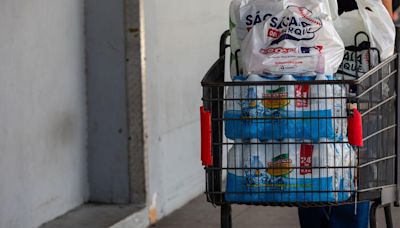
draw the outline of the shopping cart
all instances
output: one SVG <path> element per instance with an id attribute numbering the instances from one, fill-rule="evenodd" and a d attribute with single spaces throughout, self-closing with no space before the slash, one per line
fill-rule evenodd
<path id="1" fill-rule="evenodd" d="M 393 227 L 391 215 L 391 204 L 399 206 L 400 199 L 399 190 L 400 177 L 399 166 L 400 159 L 397 155 L 400 147 L 399 133 L 399 100 L 397 94 L 399 83 L 399 59 L 397 53 L 354 80 L 341 79 L 281 81 L 274 80 L 258 81 L 235 81 L 225 80 L 225 69 L 227 64 L 226 49 L 230 47 L 226 40 L 230 35 L 228 30 L 222 35 L 220 45 L 220 57 L 207 73 L 202 82 L 203 92 L 203 106 L 201 110 L 202 140 L 202 159 L 206 174 L 206 192 L 207 200 L 214 205 L 221 206 L 221 227 L 232 227 L 231 204 L 266 206 L 310 207 L 335 206 L 366 201 L 372 201 L 370 221 L 372 227 L 376 227 L 376 209 L 382 206 L 385 211 L 387 227 Z M 356 114 L 347 108 L 349 103 L 356 105 L 362 117 L 364 147 L 349 147 L 347 136 L 347 119 Z M 354 94 L 346 92 L 349 88 L 353 88 Z M 260 111 L 259 106 L 265 108 Z"/>

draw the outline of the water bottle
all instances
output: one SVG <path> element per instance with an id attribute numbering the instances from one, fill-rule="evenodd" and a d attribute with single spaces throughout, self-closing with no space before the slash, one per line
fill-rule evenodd
<path id="1" fill-rule="evenodd" d="M 236 140 L 234 146 L 228 151 L 228 171 L 226 197 L 227 201 L 244 202 L 261 202 L 264 200 L 264 196 L 260 192 L 264 191 L 265 185 L 267 179 L 266 166 L 265 162 L 266 160 L 266 152 L 265 145 L 259 143 L 259 140 L 251 138 L 250 143 L 240 140 Z"/>
<path id="2" fill-rule="evenodd" d="M 235 140 L 250 139 L 252 135 L 249 121 L 247 116 L 245 110 L 248 106 L 247 102 L 241 100 L 244 99 L 248 96 L 247 91 L 244 87 L 240 86 L 232 86 L 227 88 L 227 92 L 225 104 L 224 116 L 225 128 L 225 136 L 231 140 Z M 246 80 L 240 77 L 236 77 L 234 81 L 239 82 Z"/>
<path id="3" fill-rule="evenodd" d="M 315 202 L 319 202 L 324 201 L 328 202 L 337 201 L 338 181 L 337 175 L 335 166 L 337 166 L 335 163 L 338 155 L 336 153 L 335 148 L 335 144 L 327 138 L 321 138 L 318 144 L 313 144 L 312 165 L 314 167 L 318 167 L 312 169 L 311 176 L 313 185 L 312 187 L 313 191 L 320 192 L 314 194 L 307 200 Z"/>
<path id="4" fill-rule="evenodd" d="M 340 191 L 337 195 L 339 201 L 344 201 L 348 200 L 351 196 L 351 191 L 355 190 L 354 182 L 356 169 L 350 167 L 355 167 L 357 164 L 357 160 L 356 153 L 352 146 L 347 143 L 335 143 L 335 157 L 336 155 L 335 166 L 338 167 L 344 167 L 342 168 L 336 168 L 335 173 L 337 184 L 336 188 Z"/>

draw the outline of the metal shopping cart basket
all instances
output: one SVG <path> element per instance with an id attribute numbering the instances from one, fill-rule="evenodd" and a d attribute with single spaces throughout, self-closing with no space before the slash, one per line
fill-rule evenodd
<path id="1" fill-rule="evenodd" d="M 206 174 L 206 195 L 209 202 L 217 206 L 221 206 L 221 227 L 232 227 L 231 204 L 240 204 L 264 206 L 315 207 L 344 205 L 364 201 L 372 201 L 370 224 L 372 228 L 376 226 L 375 214 L 378 207 L 384 207 L 388 227 L 393 227 L 391 215 L 391 204 L 399 205 L 399 185 L 400 180 L 399 165 L 399 118 L 397 92 L 399 85 L 399 58 L 396 54 L 382 62 L 357 79 L 353 80 L 326 78 L 322 80 L 293 80 L 272 78 L 268 80 L 243 80 L 238 78 L 232 82 L 225 81 L 226 52 L 229 34 L 228 30 L 221 36 L 220 57 L 207 73 L 202 82 L 203 92 L 203 105 L 201 109 L 202 139 L 202 159 Z M 350 147 L 347 135 L 347 120 L 357 114 L 348 110 L 348 102 L 357 106 L 363 122 L 363 147 Z M 350 87 L 355 94 L 348 93 Z"/>

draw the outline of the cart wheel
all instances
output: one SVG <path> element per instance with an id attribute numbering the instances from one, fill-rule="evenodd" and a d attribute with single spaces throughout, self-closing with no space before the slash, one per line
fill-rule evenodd
<path id="1" fill-rule="evenodd" d="M 377 228 L 376 213 L 376 212 L 380 205 L 378 202 L 374 202 L 370 210 L 370 228 Z M 391 210 L 391 206 L 390 204 L 385 206 L 384 207 L 385 216 L 387 228 L 393 228 L 393 223 Z"/>
<path id="2" fill-rule="evenodd" d="M 229 204 L 223 204 L 221 208 L 221 228 L 232 228 L 232 218 L 231 214 L 232 212 L 231 205 Z"/>
<path id="3" fill-rule="evenodd" d="M 377 228 L 376 213 L 378 206 L 379 208 L 379 204 L 378 202 L 374 202 L 371 207 L 370 210 L 370 228 Z"/>
<path id="4" fill-rule="evenodd" d="M 386 220 L 387 228 L 393 228 L 393 222 L 392 218 L 391 205 L 388 205 L 384 207 L 385 215 Z"/>

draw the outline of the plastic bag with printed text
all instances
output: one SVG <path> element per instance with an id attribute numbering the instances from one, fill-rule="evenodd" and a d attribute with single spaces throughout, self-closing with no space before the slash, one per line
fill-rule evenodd
<path id="1" fill-rule="evenodd" d="M 282 1 L 286 3 L 285 9 L 276 15 L 270 15 L 263 16 L 267 19 L 262 23 L 255 25 L 243 41 L 241 45 L 241 49 L 243 57 L 244 74 L 253 73 L 297 74 L 301 73 L 314 72 L 326 74 L 333 74 L 339 66 L 343 56 L 343 44 L 327 14 L 323 13 L 321 9 L 322 1 L 298 1 Z"/>
<path id="2" fill-rule="evenodd" d="M 338 17 L 334 24 L 346 47 L 344 58 L 337 75 L 340 78 L 350 79 L 350 80 L 361 76 L 372 68 L 378 65 L 380 60 L 384 60 L 389 57 L 394 53 L 395 39 L 395 27 L 389 14 L 381 1 L 369 0 L 356 0 L 358 9 L 349 12 L 345 12 Z"/>
<path id="3" fill-rule="evenodd" d="M 298 74 L 313 72 L 331 74 L 335 73 L 343 57 L 344 46 L 339 36 L 334 29 L 331 17 L 331 6 L 323 0 L 235 0 L 231 4 L 230 15 L 232 61 L 231 74 L 234 75 L 242 74 L 247 75 L 251 73 Z"/>

